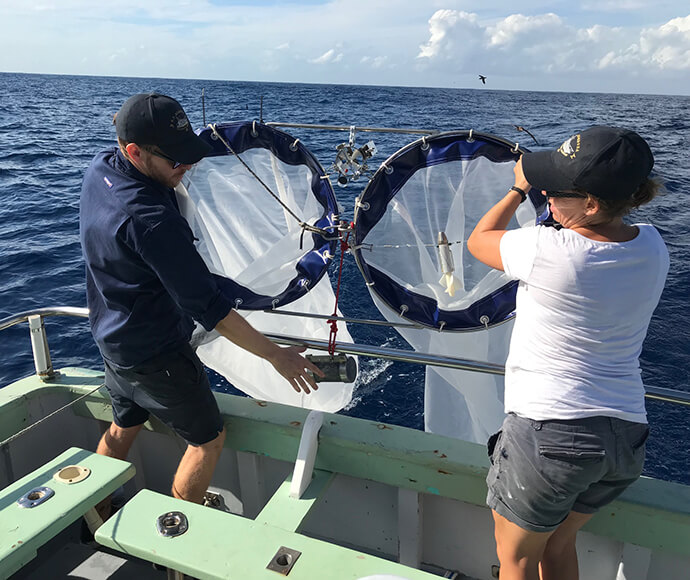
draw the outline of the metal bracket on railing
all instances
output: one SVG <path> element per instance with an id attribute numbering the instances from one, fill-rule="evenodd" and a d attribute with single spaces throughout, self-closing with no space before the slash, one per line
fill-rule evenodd
<path id="1" fill-rule="evenodd" d="M 41 315 L 32 315 L 28 317 L 32 349 L 36 372 L 40 379 L 44 381 L 50 381 L 56 376 L 52 364 L 43 319 Z"/>

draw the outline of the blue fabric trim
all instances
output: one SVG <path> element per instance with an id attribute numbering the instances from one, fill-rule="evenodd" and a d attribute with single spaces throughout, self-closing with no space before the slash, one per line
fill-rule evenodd
<path id="1" fill-rule="evenodd" d="M 373 289 L 379 298 L 383 300 L 392 310 L 397 312 L 406 319 L 418 324 L 439 329 L 442 325 L 444 330 L 464 330 L 484 328 L 485 324 L 481 320 L 482 316 L 487 316 L 489 326 L 502 322 L 512 315 L 515 308 L 515 297 L 519 281 L 513 280 L 490 294 L 474 302 L 470 307 L 460 310 L 448 310 L 440 309 L 435 299 L 413 292 L 401 286 L 376 268 L 369 266 L 370 282 L 374 283 Z M 401 314 L 402 305 L 408 306 L 405 313 Z"/>
<path id="2" fill-rule="evenodd" d="M 355 244 L 360 244 L 374 225 L 378 222 L 385 212 L 387 205 L 390 201 L 413 175 L 418 170 L 428 166 L 459 160 L 469 160 L 479 157 L 484 157 L 496 163 L 515 162 L 525 150 L 511 151 L 514 145 L 493 136 L 473 132 L 473 142 L 468 142 L 469 131 L 443 133 L 426 139 L 426 143 L 430 146 L 426 150 L 422 149 L 422 140 L 417 141 L 402 149 L 386 162 L 386 166 L 394 170 L 390 173 L 380 169 L 376 173 L 362 194 L 361 201 L 369 203 L 369 209 L 365 212 L 358 212 L 356 217 Z"/>
<path id="3" fill-rule="evenodd" d="M 323 179 L 325 171 L 312 153 L 292 136 L 282 131 L 263 124 L 243 121 L 216 125 L 216 130 L 238 155 L 250 149 L 257 148 L 267 149 L 286 165 L 305 165 L 312 171 L 311 192 L 325 210 L 314 225 L 320 228 L 333 230 L 333 237 L 337 237 L 338 205 L 329 179 Z M 242 310 L 262 310 L 285 305 L 301 297 L 326 274 L 337 246 L 337 240 L 328 240 L 316 233 L 305 232 L 303 237 L 306 253 L 295 265 L 295 275 L 282 292 L 274 296 L 258 294 L 228 278 L 216 275 L 216 280 L 223 294 Z M 211 128 L 207 127 L 199 131 L 199 136 L 211 146 L 212 150 L 206 157 L 217 157 L 231 154 L 221 140 L 215 137 Z"/>

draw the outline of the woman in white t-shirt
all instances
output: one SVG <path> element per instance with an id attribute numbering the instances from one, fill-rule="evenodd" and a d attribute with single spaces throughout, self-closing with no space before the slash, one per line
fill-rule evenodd
<path id="1" fill-rule="evenodd" d="M 623 218 L 630 210 L 652 200 L 659 186 L 649 178 L 654 159 L 646 142 L 633 131 L 597 125 L 568 139 L 556 150 L 524 154 L 515 166 L 515 186 L 479 221 L 467 244 L 474 257 L 520 281 L 516 299 L 516 319 L 506 364 L 505 409 L 507 415 L 501 431 L 488 441 L 492 465 L 487 478 L 487 503 L 492 509 L 502 580 L 539 579 L 577 580 L 578 574 L 575 540 L 577 531 L 599 510 L 639 477 L 644 461 L 644 446 L 648 433 L 639 358 L 648 325 L 662 291 L 668 269 L 668 252 L 657 230 L 648 224 L 626 224 Z M 505 231 L 511 217 L 533 187 L 547 197 L 553 217 L 562 228 L 542 226 Z"/>

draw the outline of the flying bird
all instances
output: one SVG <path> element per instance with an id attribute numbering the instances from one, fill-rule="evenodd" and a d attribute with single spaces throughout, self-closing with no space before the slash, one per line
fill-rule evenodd
<path id="1" fill-rule="evenodd" d="M 537 146 L 541 145 L 539 143 L 532 133 L 527 129 L 521 126 L 517 125 L 513 125 L 517 131 L 526 132 L 534 141 Z"/>
<path id="2" fill-rule="evenodd" d="M 479 74 L 481 75 L 478 75 L 480 80 L 481 80 L 483 84 L 486 84 L 486 76 Z"/>

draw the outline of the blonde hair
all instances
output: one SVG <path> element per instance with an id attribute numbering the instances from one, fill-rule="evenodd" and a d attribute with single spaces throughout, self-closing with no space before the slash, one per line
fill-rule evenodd
<path id="1" fill-rule="evenodd" d="M 646 178 L 634 193 L 626 199 L 602 199 L 594 195 L 584 192 L 587 196 L 592 198 L 598 202 L 602 216 L 611 219 L 628 215 L 633 210 L 651 201 L 662 192 L 663 187 L 660 181 L 654 178 Z"/>

